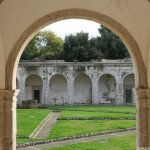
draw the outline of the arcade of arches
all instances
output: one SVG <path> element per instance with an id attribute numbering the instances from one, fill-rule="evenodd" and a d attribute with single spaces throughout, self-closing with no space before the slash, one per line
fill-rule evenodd
<path id="1" fill-rule="evenodd" d="M 137 111 L 137 142 L 136 146 L 141 148 L 143 147 L 147 148 L 150 147 L 150 104 L 149 106 L 150 98 L 150 89 L 149 91 L 150 83 L 150 21 L 149 17 L 150 11 L 150 4 L 149 0 L 97 0 L 93 1 L 89 0 L 82 0 L 78 1 L 72 0 L 61 0 L 63 1 L 55 0 L 45 0 L 44 2 L 40 0 L 33 1 L 19 0 L 1 0 L 0 3 L 0 117 L 0 150 L 16 150 L 16 98 L 18 94 L 18 90 L 16 90 L 16 76 L 19 60 L 24 48 L 32 37 L 35 35 L 38 30 L 53 22 L 64 19 L 73 18 L 82 18 L 95 21 L 104 25 L 117 34 L 123 41 L 127 47 L 131 56 L 134 65 L 135 73 L 135 91 L 134 95 Z M 99 94 L 95 91 L 94 96 Z M 119 87 L 116 87 L 116 93 Z M 64 78 L 62 78 L 62 82 L 64 82 Z M 126 85 L 128 81 L 124 81 Z M 68 92 L 72 95 L 74 93 Z M 73 84 L 69 85 L 73 87 Z M 56 85 L 54 85 L 54 91 Z M 104 82 L 100 80 L 99 82 Z"/>
<path id="2" fill-rule="evenodd" d="M 132 90 L 135 86 L 135 82 L 133 69 L 133 65 L 131 61 L 118 60 L 106 60 L 101 62 L 88 62 L 84 63 L 76 62 L 77 63 L 71 62 L 51 62 L 53 61 L 47 62 L 29 62 L 26 64 L 20 62 L 17 73 L 17 87 L 20 91 L 18 97 L 18 105 L 22 105 L 22 101 L 31 100 L 37 100 L 39 104 L 55 105 L 76 104 L 106 104 L 113 103 L 118 105 L 122 105 L 128 103 L 134 103 Z"/>

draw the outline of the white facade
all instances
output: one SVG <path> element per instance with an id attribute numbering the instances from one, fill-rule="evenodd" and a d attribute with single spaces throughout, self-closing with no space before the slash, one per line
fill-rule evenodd
<path id="1" fill-rule="evenodd" d="M 78 62 L 25 62 L 27 63 L 21 62 L 19 65 L 17 73 L 17 86 L 20 90 L 18 98 L 18 104 L 22 104 L 22 101 L 29 100 L 37 100 L 41 104 L 55 105 L 76 104 L 103 104 L 112 103 L 120 105 L 127 103 L 134 103 L 132 89 L 135 86 L 133 66 L 131 62 L 126 62 L 122 60 L 116 61 L 89 62 L 82 63 Z"/>

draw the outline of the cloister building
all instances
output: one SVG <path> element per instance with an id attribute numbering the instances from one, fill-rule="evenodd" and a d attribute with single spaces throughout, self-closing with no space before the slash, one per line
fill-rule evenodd
<path id="1" fill-rule="evenodd" d="M 54 105 L 77 104 L 108 104 L 112 103 L 114 104 L 121 105 L 129 103 L 134 103 L 132 89 L 135 85 L 133 66 L 131 60 L 104 60 L 101 62 L 70 62 L 58 61 L 36 62 L 20 62 L 17 73 L 17 88 L 21 90 L 18 96 L 18 104 L 22 104 L 22 101 L 31 100 L 36 100 L 40 104 Z"/>
<path id="2" fill-rule="evenodd" d="M 134 97 L 136 104 L 136 142 L 136 149 L 150 149 L 150 21 L 149 17 L 150 13 L 150 0 L 93 0 L 95 1 L 87 0 L 45 0 L 44 2 L 41 0 L 32 1 L 22 0 L 0 0 L 0 130 L 0 150 L 16 150 L 16 108 L 17 96 L 19 92 L 16 87 L 16 75 L 20 57 L 25 47 L 38 31 L 49 24 L 66 19 L 74 18 L 92 20 L 105 26 L 119 36 L 126 46 L 130 54 L 133 63 L 135 75 L 135 82 Z"/>

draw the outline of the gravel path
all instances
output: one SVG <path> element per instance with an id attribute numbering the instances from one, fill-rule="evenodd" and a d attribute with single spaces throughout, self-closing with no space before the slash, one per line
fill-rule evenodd
<path id="1" fill-rule="evenodd" d="M 50 130 L 53 126 L 59 116 L 60 113 L 58 112 L 52 112 L 52 114 L 48 117 L 44 123 L 36 133 L 35 132 L 34 138 L 46 138 L 48 135 L 50 131 Z"/>
<path id="2" fill-rule="evenodd" d="M 113 133 L 111 134 L 101 135 L 89 137 L 76 139 L 68 140 L 64 141 L 54 142 L 51 143 L 38 145 L 32 146 L 21 148 L 16 148 L 19 150 L 42 150 L 44 148 L 49 148 L 61 146 L 73 144 L 85 142 L 97 141 L 103 139 L 107 139 L 112 137 L 116 137 L 128 135 L 134 134 L 137 132 L 135 131 L 129 131 L 125 132 Z"/>

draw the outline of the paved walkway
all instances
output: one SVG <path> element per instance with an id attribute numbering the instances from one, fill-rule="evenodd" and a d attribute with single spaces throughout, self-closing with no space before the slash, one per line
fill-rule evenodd
<path id="1" fill-rule="evenodd" d="M 113 137 L 117 137 L 121 136 L 130 135 L 136 133 L 136 131 L 129 131 L 125 132 L 115 133 L 110 134 L 95 136 L 83 138 L 68 140 L 64 141 L 54 142 L 51 143 L 38 145 L 32 146 L 21 148 L 16 148 L 19 150 L 41 150 L 45 148 L 49 148 L 62 146 L 67 145 L 79 143 L 86 142 L 97 141 L 103 139 L 107 139 Z"/>
<path id="2" fill-rule="evenodd" d="M 58 112 L 52 112 L 52 114 L 48 117 L 44 123 L 40 128 L 34 135 L 33 137 L 36 138 L 46 138 L 48 135 L 50 130 L 53 126 L 59 116 L 60 113 Z"/>

